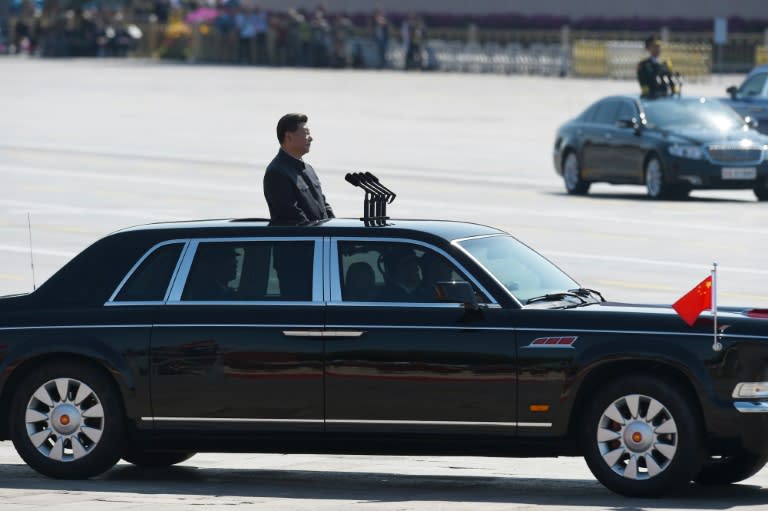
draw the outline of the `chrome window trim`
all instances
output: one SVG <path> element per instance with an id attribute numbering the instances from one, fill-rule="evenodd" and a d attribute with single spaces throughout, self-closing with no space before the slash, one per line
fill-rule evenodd
<path id="1" fill-rule="evenodd" d="M 183 259 L 189 243 L 189 241 L 184 239 L 177 239 L 173 240 L 167 240 L 154 245 L 144 253 L 125 275 L 107 301 L 104 306 L 121 305 L 155 305 L 164 303 L 168 299 L 169 290 L 172 286 L 178 272 L 180 263 Z M 164 246 L 173 244 L 183 244 L 175 266 L 162 300 L 158 301 L 117 301 L 115 299 L 129 279 L 147 258 L 157 250 Z"/>
<path id="2" fill-rule="evenodd" d="M 413 244 L 433 251 L 443 256 L 465 275 L 485 297 L 487 305 L 498 305 L 498 303 L 482 284 L 476 279 L 474 275 L 470 272 L 451 255 L 444 250 L 429 243 L 408 238 L 383 237 L 335 236 L 330 239 L 330 267 L 331 293 L 328 305 L 339 305 L 374 306 L 404 307 L 421 308 L 433 308 L 446 305 L 462 307 L 462 304 L 447 304 L 423 302 L 346 302 L 342 300 L 341 287 L 341 276 L 339 272 L 339 256 L 338 245 L 340 241 L 365 242 L 400 243 Z"/>
<path id="3" fill-rule="evenodd" d="M 165 304 L 170 305 L 251 305 L 315 305 L 323 303 L 322 264 L 322 238 L 317 236 L 307 237 L 299 236 L 295 237 L 289 236 L 274 237 L 256 236 L 245 236 L 243 237 L 227 237 L 197 238 L 189 240 L 189 248 L 184 255 L 179 270 Z M 313 279 L 311 301 L 252 300 L 246 301 L 194 301 L 182 300 L 181 296 L 193 262 L 197 249 L 201 243 L 273 242 L 282 241 L 313 242 L 313 267 L 312 271 Z"/>
<path id="4" fill-rule="evenodd" d="M 461 245 L 461 242 L 472 240 L 494 237 L 508 236 L 512 237 L 511 235 L 504 233 L 500 233 L 496 234 L 482 235 L 455 239 L 450 243 L 463 253 L 484 271 L 513 301 L 521 309 L 524 307 L 517 297 L 513 295 L 505 285 L 498 280 L 496 276 L 487 269 L 483 264 Z"/>
<path id="5" fill-rule="evenodd" d="M 246 306 L 255 306 L 259 305 L 264 306 L 324 306 L 324 304 L 317 301 L 288 301 L 266 300 L 262 301 L 254 300 L 240 300 L 224 301 L 202 300 L 198 301 L 188 300 L 175 302 L 166 302 L 165 305 L 174 307 L 193 306 L 199 306 L 203 305 L 208 306 L 235 306 L 239 305 Z"/>

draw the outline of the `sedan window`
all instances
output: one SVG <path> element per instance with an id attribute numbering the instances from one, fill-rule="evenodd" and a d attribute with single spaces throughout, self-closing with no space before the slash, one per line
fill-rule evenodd
<path id="1" fill-rule="evenodd" d="M 245 242 L 213 242 L 201 243 L 198 247 L 181 297 L 182 301 L 311 301 L 314 247 L 314 241 L 249 241 Z"/>
<path id="2" fill-rule="evenodd" d="M 463 240 L 459 244 L 464 249 L 502 285 L 523 304 L 532 298 L 579 288 L 580 286 L 561 270 L 535 251 L 510 236 L 492 236 Z"/>
<path id="3" fill-rule="evenodd" d="M 607 101 L 600 104 L 595 116 L 593 122 L 600 124 L 614 124 L 618 119 L 618 101 Z"/>
<path id="4" fill-rule="evenodd" d="M 738 93 L 741 96 L 751 97 L 752 96 L 759 96 L 763 94 L 768 77 L 768 73 L 760 73 L 748 78 L 740 87 Z"/>
<path id="5" fill-rule="evenodd" d="M 164 300 L 169 283 L 176 266 L 183 244 L 178 242 L 161 246 L 154 250 L 142 260 L 137 268 L 131 274 L 114 299 L 117 302 L 151 302 Z"/>
<path id="6" fill-rule="evenodd" d="M 342 241 L 339 244 L 339 272 L 341 279 L 342 300 L 346 301 L 367 302 L 408 302 L 435 303 L 439 302 L 435 289 L 436 283 L 444 281 L 467 281 L 462 272 L 443 256 L 424 247 L 406 243 Z"/>

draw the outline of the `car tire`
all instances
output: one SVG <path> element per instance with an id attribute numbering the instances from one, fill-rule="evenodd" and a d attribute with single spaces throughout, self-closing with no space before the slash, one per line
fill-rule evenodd
<path id="1" fill-rule="evenodd" d="M 63 479 L 83 479 L 99 475 L 115 465 L 122 449 L 124 425 L 124 414 L 119 393 L 114 382 L 100 367 L 81 361 L 68 359 L 44 364 L 34 369 L 21 380 L 11 404 L 9 429 L 11 439 L 19 455 L 31 468 L 46 476 Z"/>
<path id="2" fill-rule="evenodd" d="M 757 453 L 745 451 L 729 456 L 725 456 L 721 458 L 710 458 L 706 460 L 700 472 L 693 480 L 697 483 L 703 485 L 725 485 L 738 482 L 748 478 L 759 472 L 768 462 L 768 453 Z"/>
<path id="3" fill-rule="evenodd" d="M 581 171 L 579 159 L 577 155 L 574 151 L 569 151 L 566 155 L 563 161 L 563 179 L 567 193 L 571 195 L 584 195 L 588 193 L 591 183 L 583 180 L 581 176 Z"/>
<path id="4" fill-rule="evenodd" d="M 619 494 L 631 497 L 656 497 L 687 485 L 702 467 L 702 430 L 698 412 L 691 404 L 691 399 L 677 390 L 679 386 L 663 379 L 635 374 L 626 376 L 612 382 L 608 382 L 591 397 L 584 411 L 581 441 L 585 459 L 593 475 L 607 488 Z"/>
<path id="5" fill-rule="evenodd" d="M 193 457 L 197 453 L 193 452 L 163 451 L 150 451 L 137 448 L 131 448 L 129 452 L 123 453 L 122 459 L 129 463 L 140 467 L 151 468 L 159 468 L 172 466 L 185 461 Z"/>
<path id="6" fill-rule="evenodd" d="M 768 179 L 764 179 L 761 183 L 754 187 L 753 191 L 758 201 L 764 201 L 768 200 Z"/>
<path id="7" fill-rule="evenodd" d="M 659 159 L 655 156 L 651 156 L 646 163 L 644 171 L 644 179 L 646 188 L 647 196 L 652 199 L 657 200 L 666 198 L 672 194 L 672 187 L 665 182 L 665 177 L 663 168 Z"/>

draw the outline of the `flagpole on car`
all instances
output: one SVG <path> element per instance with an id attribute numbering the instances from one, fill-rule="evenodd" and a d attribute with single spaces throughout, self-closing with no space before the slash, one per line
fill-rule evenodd
<path id="1" fill-rule="evenodd" d="M 713 261 L 713 267 L 711 271 L 712 283 L 711 306 L 713 317 L 713 336 L 714 336 L 712 348 L 715 351 L 722 351 L 722 345 L 719 341 L 718 334 L 717 307 L 717 263 Z"/>

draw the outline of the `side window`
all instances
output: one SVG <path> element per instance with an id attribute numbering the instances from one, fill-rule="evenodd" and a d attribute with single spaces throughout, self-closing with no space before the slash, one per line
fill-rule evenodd
<path id="1" fill-rule="evenodd" d="M 768 75 L 768 73 L 761 73 L 751 77 L 743 83 L 739 89 L 740 96 L 757 96 L 762 95 Z"/>
<path id="2" fill-rule="evenodd" d="M 152 301 L 162 301 L 165 297 L 170 280 L 177 263 L 183 244 L 178 242 L 159 247 L 146 257 L 125 283 L 113 301 L 121 302 Z"/>
<path id="3" fill-rule="evenodd" d="M 442 281 L 460 281 L 467 280 L 464 276 L 453 264 L 440 254 L 420 246 L 405 243 L 340 241 L 338 246 L 339 252 L 339 272 L 341 279 L 342 300 L 346 301 L 365 302 L 404 302 L 435 303 L 439 302 L 435 290 L 435 283 Z"/>
<path id="4" fill-rule="evenodd" d="M 632 103 L 626 102 L 621 102 L 619 106 L 617 116 L 617 120 L 628 120 L 638 116 L 638 112 L 636 108 Z"/>
<path id="5" fill-rule="evenodd" d="M 586 111 L 582 113 L 580 117 L 583 122 L 594 122 L 595 116 L 600 104 L 592 104 Z"/>
<path id="6" fill-rule="evenodd" d="M 312 290 L 314 241 L 245 241 L 241 242 L 207 242 L 199 244 L 181 297 L 182 301 L 312 301 Z"/>
<path id="7" fill-rule="evenodd" d="M 618 101 L 606 101 L 601 103 L 594 117 L 593 122 L 600 124 L 614 124 L 618 119 L 617 115 L 618 111 Z"/>

